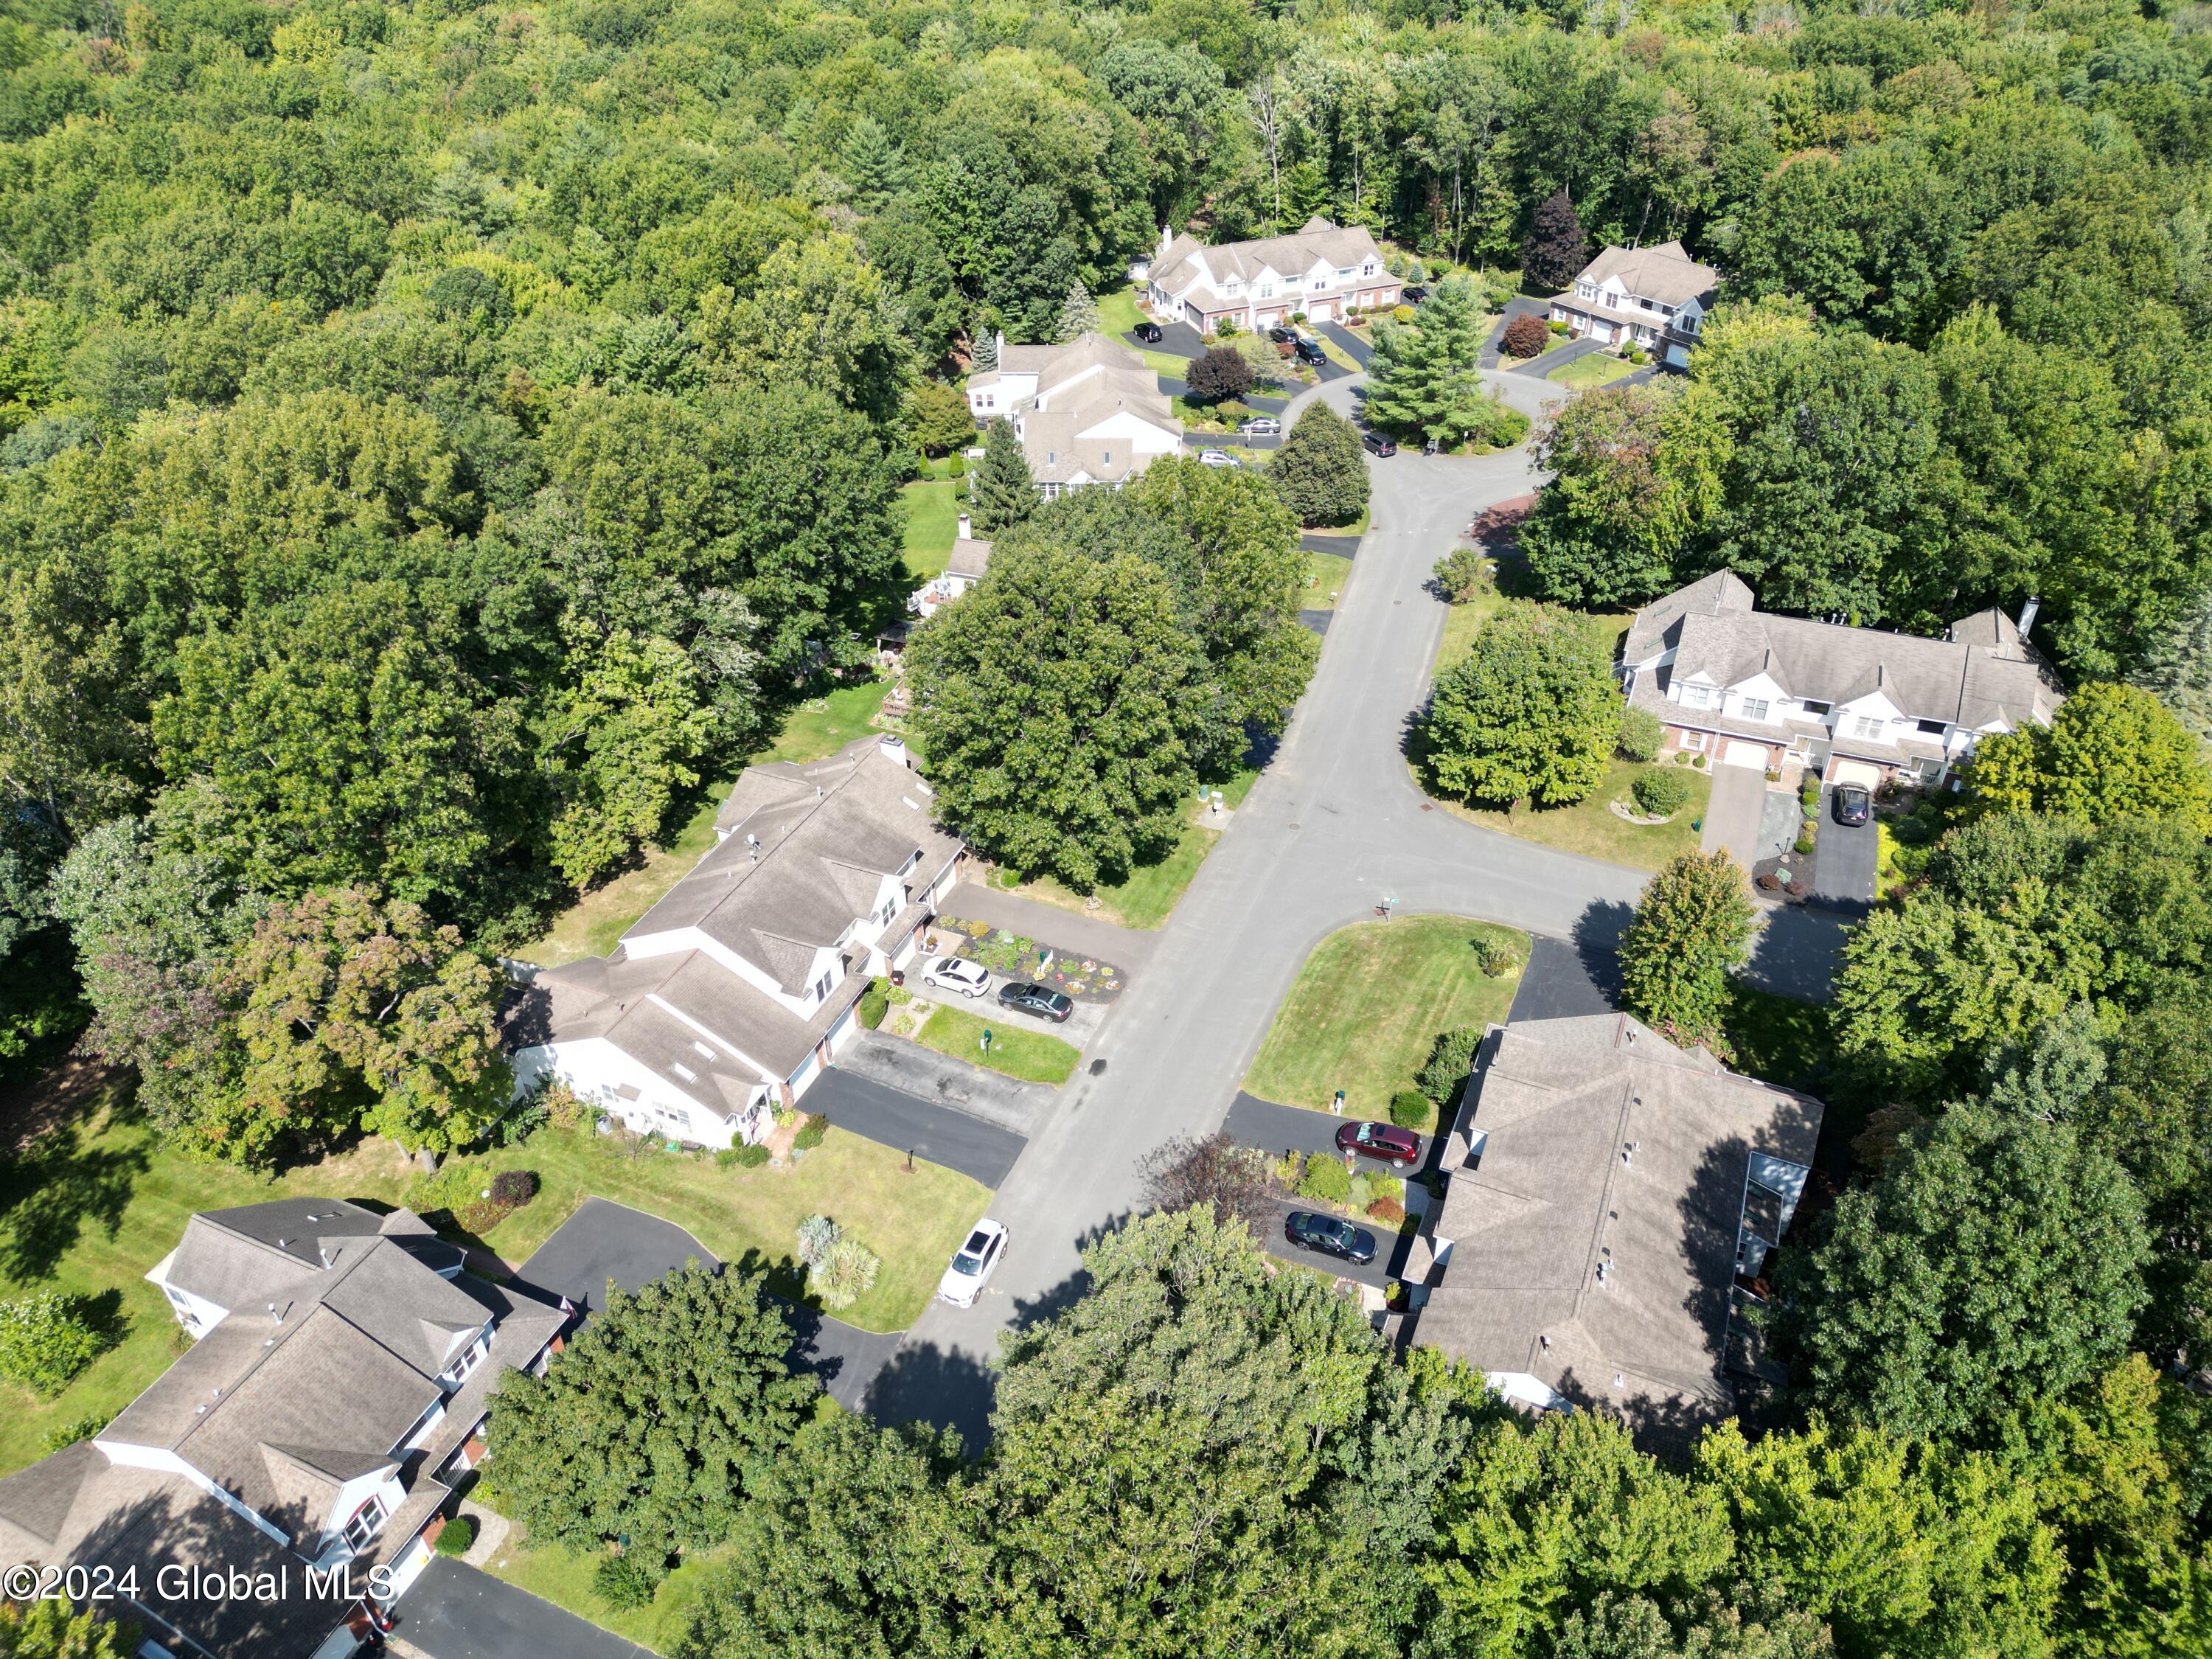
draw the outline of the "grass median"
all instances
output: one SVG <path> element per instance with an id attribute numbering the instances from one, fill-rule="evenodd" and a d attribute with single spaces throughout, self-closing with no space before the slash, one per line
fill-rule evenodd
<path id="1" fill-rule="evenodd" d="M 922 1027 L 916 1040 L 937 1052 L 1026 1081 L 1059 1085 L 1072 1075 L 1080 1058 L 1079 1050 L 1061 1040 L 1000 1020 L 990 1020 L 962 1009 L 939 1006 Z M 991 1047 L 985 1051 L 980 1040 L 987 1029 L 992 1035 Z"/>

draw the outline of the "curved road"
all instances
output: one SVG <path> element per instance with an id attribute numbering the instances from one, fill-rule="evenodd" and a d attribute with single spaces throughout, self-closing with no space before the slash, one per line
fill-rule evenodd
<path id="1" fill-rule="evenodd" d="M 1644 884 L 1642 873 L 1506 837 L 1431 807 L 1410 778 L 1401 746 L 1409 719 L 1422 706 L 1446 609 L 1425 587 L 1431 567 L 1480 510 L 1531 491 L 1540 480 L 1524 449 L 1480 458 L 1369 458 L 1376 485 L 1372 520 L 1328 632 L 1316 676 L 1275 756 L 1201 869 L 1056 1109 L 1036 1132 L 997 1194 L 991 1212 L 1010 1227 L 1013 1248 L 985 1297 L 970 1310 L 933 1303 L 869 1393 L 870 1410 L 884 1421 L 924 1418 L 955 1426 L 980 1445 L 990 1403 L 989 1373 L 1001 1329 L 1054 1313 L 1079 1292 L 1079 1246 L 1128 1213 L 1137 1199 L 1136 1160 L 1173 1134 L 1206 1134 L 1218 1126 L 1306 955 L 1329 932 L 1370 916 L 1387 896 L 1405 913 L 1460 914 L 1608 949 Z M 1790 911 L 1791 939 L 1768 934 L 1761 951 L 1821 981 L 1834 930 Z M 1485 374 L 1506 399 L 1533 416 L 1559 393 L 1526 377 Z M 1364 376 L 1315 387 L 1292 403 L 1291 417 L 1314 395 L 1349 413 Z"/>

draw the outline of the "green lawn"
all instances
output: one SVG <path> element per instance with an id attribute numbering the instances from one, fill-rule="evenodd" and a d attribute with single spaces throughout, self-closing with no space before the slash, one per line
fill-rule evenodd
<path id="1" fill-rule="evenodd" d="M 1139 308 L 1137 290 L 1132 286 L 1098 296 L 1097 304 L 1102 330 L 1110 336 L 1119 336 L 1134 329 L 1144 318 Z"/>
<path id="2" fill-rule="evenodd" d="M 1300 603 L 1303 609 L 1327 611 L 1334 609 L 1354 565 L 1351 559 L 1334 555 L 1308 553 L 1309 577 L 1306 592 Z"/>
<path id="3" fill-rule="evenodd" d="M 487 1568 L 491 1574 L 656 1653 L 671 1653 L 681 1636 L 690 1610 L 719 1553 L 690 1559 L 662 1583 L 653 1601 L 641 1609 L 617 1609 L 598 1595 L 591 1580 L 599 1558 L 578 1553 L 555 1543 L 535 1545 L 518 1543 L 513 1532 Z"/>
<path id="4" fill-rule="evenodd" d="M 1138 351 L 1156 374 L 1180 381 L 1185 379 L 1192 360 L 1170 353 L 1139 347 Z"/>
<path id="5" fill-rule="evenodd" d="M 1700 843 L 1700 824 L 1710 793 L 1711 781 L 1705 770 L 1679 769 L 1692 787 L 1688 803 L 1663 824 L 1640 825 L 1621 818 L 1608 810 L 1612 800 L 1626 799 L 1635 776 L 1645 768 L 1642 764 L 1615 757 L 1596 789 L 1585 800 L 1571 805 L 1540 809 L 1522 804 L 1509 812 L 1484 810 L 1447 800 L 1446 806 L 1459 816 L 1516 837 L 1633 868 L 1656 870 L 1682 852 L 1695 850 Z"/>
<path id="6" fill-rule="evenodd" d="M 1163 926 L 1220 835 L 1209 826 L 1211 809 L 1194 800 L 1185 807 L 1186 824 L 1176 844 L 1161 862 L 1135 869 L 1123 883 L 1099 888 L 1093 896 L 1101 902 L 1094 910 L 1084 897 L 1051 877 L 1041 876 L 1023 882 L 1002 869 L 994 874 L 992 884 L 1029 898 L 1096 916 L 1119 927 L 1151 931 Z M 1244 768 L 1220 784 L 1225 806 L 1232 811 L 1241 804 L 1259 775 L 1255 769 Z"/>
<path id="7" fill-rule="evenodd" d="M 1547 378 L 1555 383 L 1579 389 L 1585 389 L 1610 383 L 1636 372 L 1637 366 L 1607 353 L 1601 352 L 1589 355 L 1573 361 L 1552 372 Z"/>
<path id="8" fill-rule="evenodd" d="M 907 566 L 918 580 L 925 580 L 944 571 L 956 536 L 959 507 L 957 496 L 957 482 L 951 477 L 915 481 L 904 486 L 899 497 L 904 518 L 904 549 Z"/>
<path id="9" fill-rule="evenodd" d="M 714 842 L 714 823 L 734 780 L 722 777 L 706 787 L 703 799 L 690 819 L 664 844 L 645 848 L 637 864 L 588 890 L 556 918 L 543 938 L 516 952 L 518 957 L 546 968 L 607 954 L 627 929 L 681 879 Z M 828 757 L 868 731 L 892 683 L 873 679 L 840 688 L 793 708 L 777 740 L 751 760 L 805 762 Z"/>
<path id="10" fill-rule="evenodd" d="M 787 1168 L 723 1168 L 708 1153 L 669 1152 L 659 1143 L 547 1128 L 520 1146 L 494 1152 L 480 1160 L 489 1173 L 517 1167 L 536 1171 L 543 1186 L 538 1199 L 497 1224 L 482 1242 L 518 1267 L 589 1196 L 599 1196 L 649 1212 L 684 1228 L 723 1261 L 755 1260 L 778 1271 L 779 1288 L 795 1293 L 795 1230 L 811 1213 L 829 1214 L 878 1254 L 883 1263 L 875 1287 L 837 1316 L 869 1330 L 903 1329 L 927 1305 L 945 1263 L 988 1201 L 988 1190 L 956 1171 L 918 1160 L 909 1173 L 903 1153 L 839 1129 L 833 1123 L 823 1143 Z"/>
<path id="11" fill-rule="evenodd" d="M 1391 1095 L 1412 1085 L 1437 1034 L 1449 1029 L 1504 1020 L 1528 950 L 1525 934 L 1452 916 L 1414 916 L 1348 927 L 1322 941 L 1307 959 L 1243 1086 L 1255 1096 L 1291 1105 L 1327 1109 L 1337 1088 L 1346 1091 L 1347 1114 L 1386 1118 Z M 1468 944 L 1480 934 L 1509 944 L 1516 955 L 1512 969 L 1494 979 L 1481 975 Z"/>
<path id="12" fill-rule="evenodd" d="M 939 1053 L 1026 1081 L 1060 1085 L 1072 1074 L 1080 1057 L 1079 1049 L 1059 1039 L 1002 1021 L 994 1021 L 962 1009 L 940 1005 L 921 1028 L 917 1041 Z M 989 1051 L 981 1048 L 981 1037 L 987 1029 L 993 1034 Z"/>

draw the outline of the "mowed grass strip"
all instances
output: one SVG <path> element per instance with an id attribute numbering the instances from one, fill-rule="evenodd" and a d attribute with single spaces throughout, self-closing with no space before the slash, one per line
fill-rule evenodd
<path id="1" fill-rule="evenodd" d="M 1025 1081 L 1059 1085 L 1067 1080 L 1079 1060 L 1079 1050 L 1060 1039 L 1015 1025 L 1011 1021 L 989 1019 L 961 1009 L 939 1006 L 921 1028 L 917 1041 L 938 1052 Z M 980 1041 L 986 1029 L 992 1034 L 991 1048 L 985 1052 Z"/>
<path id="2" fill-rule="evenodd" d="M 1382 1118 L 1394 1092 L 1410 1087 L 1439 1032 L 1504 1019 L 1528 952 L 1526 934 L 1455 916 L 1431 915 L 1353 925 L 1330 936 L 1310 953 L 1243 1086 L 1255 1096 L 1294 1106 L 1327 1109 L 1337 1088 L 1345 1090 L 1349 1115 Z M 1483 936 L 1510 945 L 1516 958 L 1508 972 L 1492 978 L 1480 972 L 1470 942 Z"/>
<path id="3" fill-rule="evenodd" d="M 1682 853 L 1698 849 L 1711 789 L 1710 774 L 1701 769 L 1675 768 L 1690 786 L 1686 804 L 1662 824 L 1638 824 L 1613 813 L 1611 802 L 1629 799 L 1635 776 L 1651 767 L 1615 757 L 1594 792 L 1583 801 L 1565 805 L 1536 808 L 1525 801 L 1505 811 L 1481 809 L 1448 800 L 1443 805 L 1457 816 L 1527 841 L 1636 869 L 1656 871 Z"/>

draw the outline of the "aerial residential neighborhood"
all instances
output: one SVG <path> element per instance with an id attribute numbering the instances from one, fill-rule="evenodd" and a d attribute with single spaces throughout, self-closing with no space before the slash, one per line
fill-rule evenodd
<path id="1" fill-rule="evenodd" d="M 0 40 L 0 1656 L 17 1659 L 746 1659 L 763 1655 L 1085 1659 L 2115 1659 L 2212 1648 L 2212 33 L 2187 6 L 1634 8 L 1601 17 L 1374 5 L 622 6 L 26 1 Z"/>

